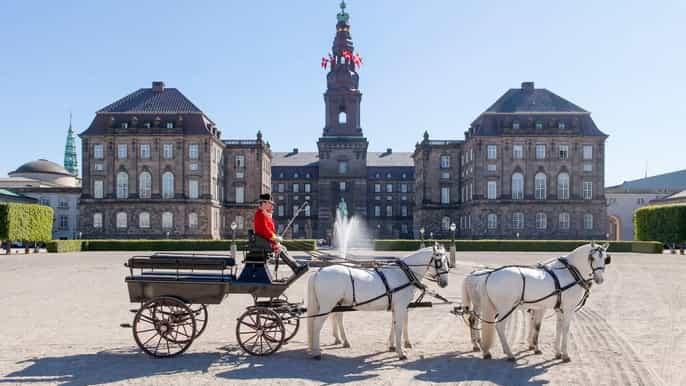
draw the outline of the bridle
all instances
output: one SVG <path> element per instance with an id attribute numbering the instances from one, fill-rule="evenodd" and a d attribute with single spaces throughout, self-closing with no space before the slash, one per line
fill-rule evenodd
<path id="1" fill-rule="evenodd" d="M 447 269 L 443 269 L 443 264 L 442 257 L 444 256 L 443 252 L 438 254 L 434 252 L 432 255 L 432 257 L 426 266 L 427 268 L 427 279 L 436 283 L 441 276 L 449 274 L 450 266 L 451 265 L 447 264 Z M 429 273 L 429 268 L 432 263 L 436 273 L 434 274 Z M 441 256 L 441 258 L 437 258 L 437 255 Z"/>
<path id="2" fill-rule="evenodd" d="M 606 250 L 601 246 L 599 246 L 599 247 L 591 249 L 589 253 L 588 258 L 589 265 L 591 269 L 591 274 L 594 275 L 596 271 L 600 271 L 604 272 L 605 268 L 605 266 L 610 264 L 611 262 L 611 257 L 608 253 L 605 258 L 603 266 L 595 267 L 594 266 L 594 255 L 596 252 L 600 252 Z"/>

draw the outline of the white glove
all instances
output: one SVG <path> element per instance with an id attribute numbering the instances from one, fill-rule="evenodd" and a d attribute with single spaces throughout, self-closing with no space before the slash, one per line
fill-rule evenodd
<path id="1" fill-rule="evenodd" d="M 281 244 L 283 242 L 283 238 L 281 236 L 275 235 L 274 238 L 277 243 Z"/>

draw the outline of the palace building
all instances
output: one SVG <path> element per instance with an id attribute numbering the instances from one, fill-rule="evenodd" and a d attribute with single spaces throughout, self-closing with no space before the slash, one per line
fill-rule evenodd
<path id="1" fill-rule="evenodd" d="M 422 227 L 426 237 L 451 237 L 450 225 L 456 223 L 456 238 L 520 238 L 550 239 L 604 238 L 608 228 L 604 190 L 604 144 L 607 136 L 596 127 L 589 112 L 545 89 L 535 88 L 533 82 L 523 82 L 521 88 L 510 89 L 472 122 L 462 139 L 435 140 L 427 132 L 411 152 L 369 152 L 361 121 L 362 99 L 358 70 L 361 59 L 355 52 L 345 2 L 341 2 L 331 54 L 321 62 L 328 69 L 324 99 L 324 124 L 315 152 L 298 151 L 274 152 L 259 132 L 254 140 L 224 140 L 216 124 L 178 90 L 154 81 L 151 88 L 142 88 L 98 111 L 90 127 L 81 134 L 83 182 L 80 222 L 84 237 L 97 238 L 224 238 L 232 236 L 230 224 L 235 222 L 239 237 L 251 226 L 255 202 L 261 192 L 271 192 L 276 203 L 275 219 L 280 231 L 304 202 L 310 203 L 295 220 L 287 235 L 294 238 L 331 238 L 337 208 L 344 203 L 349 214 L 364 219 L 374 238 L 417 238 Z"/>

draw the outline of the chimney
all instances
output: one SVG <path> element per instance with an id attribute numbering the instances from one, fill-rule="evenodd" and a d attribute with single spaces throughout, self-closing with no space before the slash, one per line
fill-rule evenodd
<path id="1" fill-rule="evenodd" d="M 165 85 L 163 81 L 153 81 L 152 84 L 152 91 L 156 93 L 160 93 L 164 91 L 165 87 Z"/>
<path id="2" fill-rule="evenodd" d="M 292 154 L 298 154 L 298 150 L 299 152 L 298 148 L 293 148 Z"/>
<path id="3" fill-rule="evenodd" d="M 386 150 L 386 154 L 390 155 L 391 153 L 392 155 L 392 148 L 387 148 Z"/>
<path id="4" fill-rule="evenodd" d="M 527 92 L 525 93 L 530 93 L 534 91 L 534 82 L 522 82 L 521 87 L 522 91 Z"/>

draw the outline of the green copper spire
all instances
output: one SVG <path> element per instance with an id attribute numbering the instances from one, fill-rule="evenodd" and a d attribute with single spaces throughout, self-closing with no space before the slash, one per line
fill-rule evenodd
<path id="1" fill-rule="evenodd" d="M 339 23 L 342 22 L 347 24 L 349 20 L 349 15 L 345 10 L 347 6 L 344 0 L 342 0 L 340 4 L 340 6 L 341 12 L 337 14 L 337 19 Z"/>
<path id="2" fill-rule="evenodd" d="M 68 133 L 65 147 L 64 158 L 64 165 L 65 169 L 75 176 L 78 176 L 78 164 L 74 132 L 72 128 L 72 117 L 70 112 Z"/>

